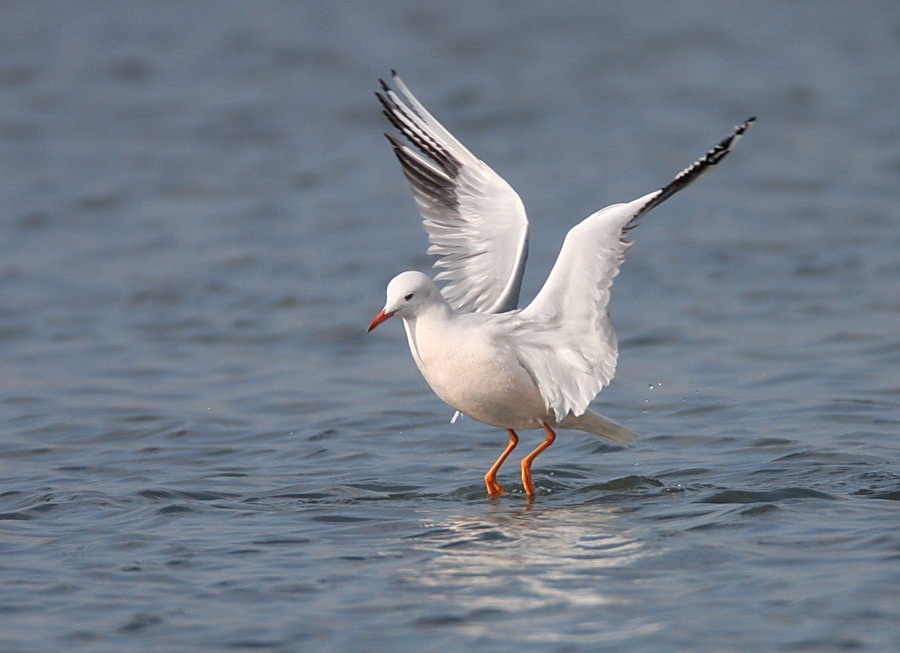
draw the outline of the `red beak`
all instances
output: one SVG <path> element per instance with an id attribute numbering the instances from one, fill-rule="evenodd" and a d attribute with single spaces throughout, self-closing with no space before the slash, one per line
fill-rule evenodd
<path id="1" fill-rule="evenodd" d="M 368 327 L 366 333 L 370 332 L 376 327 L 380 324 L 393 316 L 394 312 L 385 313 L 383 310 L 377 314 Z"/>

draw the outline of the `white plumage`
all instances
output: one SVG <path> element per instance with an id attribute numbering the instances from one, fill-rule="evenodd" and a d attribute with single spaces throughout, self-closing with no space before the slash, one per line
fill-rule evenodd
<path id="1" fill-rule="evenodd" d="M 609 206 L 588 217 L 569 231 L 554 267 L 540 292 L 526 308 L 517 309 L 528 244 L 528 224 L 523 204 L 512 187 L 460 143 L 424 107 L 394 73 L 393 81 L 400 95 L 382 81 L 382 92 L 377 94 L 391 123 L 410 141 L 412 148 L 392 134 L 387 134 L 415 196 L 431 244 L 428 253 L 438 256 L 436 280 L 447 282 L 441 290 L 421 272 L 403 272 L 388 284 L 386 305 L 369 326 L 369 331 L 393 315 L 402 317 L 413 358 L 429 385 L 444 402 L 469 417 L 508 430 L 509 445 L 484 479 L 489 494 L 503 493 L 495 474 L 519 440 L 515 429 L 544 428 L 548 438 L 522 462 L 522 479 L 526 494 L 535 494 L 530 471 L 531 461 L 555 439 L 554 427 L 584 430 L 623 445 L 638 435 L 587 408 L 592 400 L 614 377 L 618 343 L 607 312 L 611 286 L 630 244 L 625 236 L 649 210 L 688 185 L 727 155 L 754 119 L 741 123 L 730 135 L 664 187 L 631 202 Z"/>

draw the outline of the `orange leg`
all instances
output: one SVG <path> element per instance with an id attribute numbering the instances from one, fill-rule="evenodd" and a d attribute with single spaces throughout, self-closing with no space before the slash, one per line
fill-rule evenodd
<path id="1" fill-rule="evenodd" d="M 546 439 L 526 457 L 521 461 L 521 475 L 524 488 L 526 493 L 529 497 L 533 497 L 535 492 L 531 474 L 531 466 L 534 459 L 550 446 L 552 445 L 556 437 L 556 433 L 545 423 L 541 423 L 547 434 Z"/>
<path id="2" fill-rule="evenodd" d="M 485 483 L 488 494 L 492 496 L 497 496 L 505 493 L 504 489 L 496 479 L 496 475 L 500 468 L 507 458 L 517 445 L 519 440 L 518 436 L 513 429 L 507 429 L 509 436 L 509 442 L 506 448 L 486 474 L 484 478 Z"/>

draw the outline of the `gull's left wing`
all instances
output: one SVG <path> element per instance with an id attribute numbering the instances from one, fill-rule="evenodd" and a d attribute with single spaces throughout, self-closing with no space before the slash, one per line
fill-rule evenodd
<path id="1" fill-rule="evenodd" d="M 648 211 L 692 183 L 725 157 L 755 119 L 751 118 L 736 127 L 732 133 L 662 188 L 626 204 L 617 204 L 602 209 L 571 229 L 567 235 L 557 260 L 546 282 L 534 300 L 515 317 L 519 318 L 521 363 L 536 380 L 548 408 L 560 421 L 568 415 L 581 415 L 595 396 L 613 377 L 617 360 L 617 342 L 607 311 L 612 283 L 630 245 L 625 236 Z M 551 349 L 553 356 L 545 355 Z"/>

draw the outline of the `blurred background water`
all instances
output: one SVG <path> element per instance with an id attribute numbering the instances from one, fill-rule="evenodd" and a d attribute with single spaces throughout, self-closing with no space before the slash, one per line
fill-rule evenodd
<path id="1" fill-rule="evenodd" d="M 900 6 L 895 2 L 542 3 L 480 0 L 465 2 L 8 2 L 0 5 L 0 645 L 3 651 L 267 651 L 900 650 L 900 446 L 900 227 Z M 388 128 L 371 93 L 393 66 L 442 122 L 521 192 L 533 225 L 525 299 L 540 288 L 568 228 L 603 205 L 630 200 L 661 185 L 751 114 L 760 120 L 724 165 L 647 217 L 615 286 L 612 311 L 620 337 L 619 375 L 594 406 L 643 435 L 630 449 L 613 448 L 586 434 L 565 432 L 534 467 L 539 496 L 528 506 L 511 463 L 501 478 L 514 493 L 488 501 L 480 478 L 505 444 L 504 432 L 466 420 L 456 424 L 413 367 L 399 323 L 362 335 L 394 273 L 430 266 L 418 214 L 382 132 Z M 541 437 L 527 431 L 526 450 Z"/>

